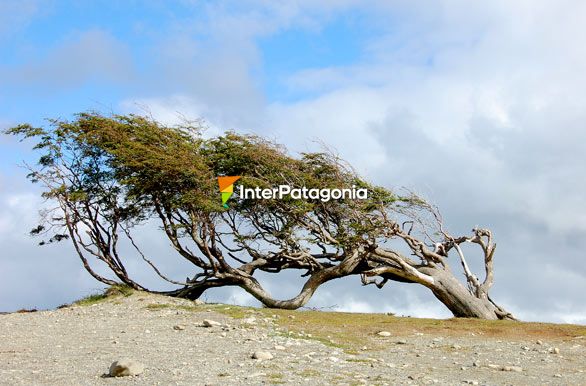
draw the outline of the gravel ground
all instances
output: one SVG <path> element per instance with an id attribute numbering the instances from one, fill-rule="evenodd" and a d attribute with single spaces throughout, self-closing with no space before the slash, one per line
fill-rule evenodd
<path id="1" fill-rule="evenodd" d="M 235 319 L 223 313 L 236 306 L 194 306 L 193 302 L 145 294 L 134 294 L 128 297 L 118 297 L 87 306 L 74 306 L 52 311 L 0 315 L 0 385 L 238 385 L 242 384 L 373 385 L 430 384 L 453 385 L 457 384 L 500 385 L 586 385 L 586 338 L 503 341 L 498 338 L 474 336 L 443 336 L 420 333 L 398 334 L 391 330 L 389 336 L 370 334 L 364 337 L 363 345 L 350 350 L 328 345 L 307 334 L 291 333 L 277 316 L 246 309 L 246 318 Z M 141 375 L 115 378 L 107 375 L 111 363 L 122 358 L 131 358 L 143 364 L 145 368 Z M 270 353 L 273 359 L 251 359 L 255 352 L 261 356 Z M 205 319 L 220 323 L 209 328 L 201 325 Z"/>

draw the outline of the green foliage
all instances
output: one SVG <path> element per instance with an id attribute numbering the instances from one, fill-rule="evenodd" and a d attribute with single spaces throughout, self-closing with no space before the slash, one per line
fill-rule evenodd
<path id="1" fill-rule="evenodd" d="M 33 182 L 42 182 L 47 188 L 42 195 L 47 199 L 56 199 L 89 212 L 94 208 L 105 220 L 115 220 L 129 227 L 162 213 L 189 214 L 191 219 L 218 221 L 226 214 L 239 217 L 241 226 L 260 226 L 265 234 L 261 236 L 243 232 L 234 235 L 235 240 L 241 242 L 261 237 L 265 240 L 285 240 L 307 231 L 308 222 L 313 218 L 331 225 L 329 231 L 336 240 L 337 247 L 342 248 L 380 237 L 386 228 L 379 216 L 396 203 L 411 199 L 397 196 L 385 188 L 374 186 L 358 176 L 348 165 L 329 153 L 304 153 L 298 158 L 290 156 L 284 147 L 260 137 L 229 132 L 219 137 L 204 140 L 201 127 L 190 125 L 169 127 L 144 117 L 133 115 L 105 116 L 90 112 L 78 114 L 73 121 L 50 120 L 47 128 L 36 128 L 29 125 L 19 125 L 6 132 L 24 138 L 37 138 L 35 147 L 40 153 L 38 167 L 32 170 L 29 177 Z M 282 200 L 231 200 L 229 210 L 221 206 L 216 177 L 224 175 L 243 176 L 238 183 L 248 187 L 268 188 L 286 184 L 296 187 L 319 188 L 366 188 L 370 192 L 367 200 L 333 200 L 326 202 L 287 198 Z M 185 221 L 175 227 L 180 232 L 190 227 Z M 305 240 L 310 244 L 318 241 L 309 237 Z"/>

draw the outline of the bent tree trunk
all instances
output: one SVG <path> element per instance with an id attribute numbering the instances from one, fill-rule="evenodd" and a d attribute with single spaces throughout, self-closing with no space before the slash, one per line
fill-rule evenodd
<path id="1" fill-rule="evenodd" d="M 427 274 L 433 278 L 433 283 L 426 286 L 432 291 L 436 298 L 440 301 L 452 312 L 455 317 L 462 317 L 488 319 L 492 320 L 501 319 L 516 320 L 513 316 L 502 308 L 494 303 L 487 294 L 482 293 L 478 294 L 474 294 L 469 290 L 455 277 L 452 274 L 441 269 L 430 269 Z"/>

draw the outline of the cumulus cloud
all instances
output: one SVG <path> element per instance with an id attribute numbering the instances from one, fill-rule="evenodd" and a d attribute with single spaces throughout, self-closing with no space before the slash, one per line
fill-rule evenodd
<path id="1" fill-rule="evenodd" d="M 58 44 L 43 57 L 32 57 L 17 66 L 5 67 L 0 67 L 0 81 L 5 84 L 35 87 L 35 88 L 48 87 L 52 90 L 65 90 L 80 86 L 92 81 L 127 82 L 133 77 L 133 69 L 132 60 L 127 47 L 106 31 L 95 29 L 76 33 Z"/>

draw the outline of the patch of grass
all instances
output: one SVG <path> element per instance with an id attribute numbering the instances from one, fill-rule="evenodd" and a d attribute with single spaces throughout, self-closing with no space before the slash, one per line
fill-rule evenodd
<path id="1" fill-rule="evenodd" d="M 169 304 L 165 304 L 153 303 L 145 306 L 146 309 L 154 311 L 157 310 L 167 309 L 171 307 L 171 305 Z"/>
<path id="2" fill-rule="evenodd" d="M 321 375 L 321 374 L 319 371 L 311 369 L 305 369 L 300 372 L 297 374 L 303 377 L 317 377 Z"/>
<path id="3" fill-rule="evenodd" d="M 282 331 L 277 334 L 287 337 L 317 340 L 329 346 L 341 348 L 349 353 L 356 354 L 359 347 L 366 345 L 371 350 L 378 350 L 388 346 L 388 342 L 376 336 L 377 332 L 384 330 L 391 332 L 394 337 L 412 335 L 417 332 L 432 336 L 463 336 L 480 339 L 488 337 L 505 339 L 534 340 L 538 339 L 559 340 L 571 339 L 577 336 L 586 336 L 586 326 L 575 325 L 494 320 L 483 320 L 467 318 L 433 319 L 399 317 L 383 314 L 371 314 L 315 311 L 298 311 L 271 309 L 257 309 L 265 318 L 275 314 L 279 317 L 275 321 Z M 311 334 L 310 338 L 305 334 Z"/>
<path id="4" fill-rule="evenodd" d="M 266 377 L 271 384 L 283 384 L 287 383 L 284 381 L 284 375 L 281 373 L 271 373 L 266 376 Z"/>
<path id="5" fill-rule="evenodd" d="M 100 302 L 106 299 L 110 298 L 114 298 L 120 296 L 127 297 L 131 295 L 135 292 L 132 288 L 126 285 L 122 284 L 118 284 L 109 287 L 101 293 L 93 294 L 78 300 L 73 303 L 74 305 L 85 306 L 92 305 Z M 62 305 L 60 308 L 64 308 Z"/>
<path id="6" fill-rule="evenodd" d="M 118 296 L 122 296 L 127 297 L 133 294 L 135 291 L 134 289 L 124 284 L 119 284 L 111 286 L 105 290 L 105 295 L 109 297 Z"/>
<path id="7" fill-rule="evenodd" d="M 87 306 L 99 303 L 100 302 L 107 298 L 107 295 L 104 293 L 100 294 L 93 294 L 81 299 L 77 300 L 74 304 L 80 306 Z"/>
<path id="8" fill-rule="evenodd" d="M 252 316 L 261 311 L 252 307 L 234 306 L 222 304 L 206 304 L 206 308 L 233 318 L 236 319 L 241 319 Z"/>

